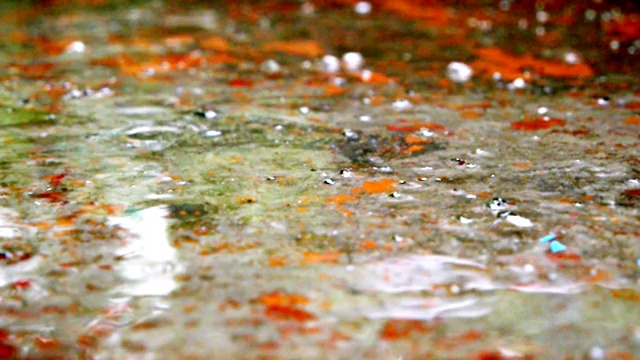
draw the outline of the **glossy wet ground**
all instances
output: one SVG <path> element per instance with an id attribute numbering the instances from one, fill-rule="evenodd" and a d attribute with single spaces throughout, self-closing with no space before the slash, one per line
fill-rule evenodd
<path id="1" fill-rule="evenodd" d="M 0 17 L 0 193 L 0 358 L 191 359 L 267 358 L 278 359 L 632 359 L 640 357 L 640 112 L 639 78 L 640 20 L 632 5 L 553 3 L 472 2 L 463 8 L 443 1 L 325 1 L 272 1 L 251 3 L 51 1 L 31 6 L 2 2 Z M 458 73 L 446 72 L 450 62 L 463 62 Z M 467 82 L 464 65 L 474 70 Z"/>

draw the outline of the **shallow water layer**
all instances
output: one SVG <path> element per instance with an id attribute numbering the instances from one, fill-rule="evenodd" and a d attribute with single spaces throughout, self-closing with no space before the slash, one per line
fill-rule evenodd
<path id="1" fill-rule="evenodd" d="M 640 357 L 640 90 L 637 75 L 640 52 L 640 24 L 634 4 L 581 4 L 569 2 L 470 2 L 464 7 L 448 1 L 288 1 L 242 2 L 50 0 L 45 2 L 2 2 L 0 10 L 0 125 L 0 358 L 185 359 L 271 358 L 276 359 L 631 359 Z"/>

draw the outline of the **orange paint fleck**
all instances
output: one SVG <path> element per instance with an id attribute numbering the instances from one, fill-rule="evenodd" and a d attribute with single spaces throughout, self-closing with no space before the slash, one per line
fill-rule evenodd
<path id="1" fill-rule="evenodd" d="M 406 149 L 402 150 L 403 153 L 412 154 L 410 153 L 418 152 L 424 150 L 424 146 L 418 145 L 412 145 Z"/>
<path id="2" fill-rule="evenodd" d="M 286 306 L 275 305 L 269 306 L 265 309 L 265 315 L 270 318 L 277 320 L 291 320 L 300 322 L 304 322 L 316 319 L 315 315 L 304 310 L 291 306 Z"/>
<path id="3" fill-rule="evenodd" d="M 263 50 L 267 52 L 279 52 L 291 55 L 306 57 L 318 57 L 324 53 L 322 46 L 317 42 L 313 40 L 293 40 L 289 41 L 277 41 L 268 43 L 263 46 Z"/>
<path id="4" fill-rule="evenodd" d="M 389 178 L 385 178 L 387 179 L 383 179 L 375 181 L 365 181 L 361 187 L 354 189 L 355 190 L 361 190 L 367 193 L 372 194 L 379 194 L 389 192 L 395 189 L 397 185 L 396 180 Z"/>
<path id="5" fill-rule="evenodd" d="M 323 253 L 311 252 L 304 252 L 303 257 L 303 263 L 309 264 L 318 263 L 333 263 L 338 261 L 340 254 L 338 251 L 328 251 Z"/>
<path id="6" fill-rule="evenodd" d="M 229 49 L 229 44 L 227 40 L 221 37 L 217 36 L 210 36 L 199 41 L 200 47 L 207 50 L 212 50 L 220 52 L 227 52 Z"/>
<path id="7" fill-rule="evenodd" d="M 330 203 L 340 205 L 344 204 L 344 203 L 357 201 L 356 197 L 344 194 L 341 194 L 325 199 L 325 203 L 330 204 Z"/>
<path id="8" fill-rule="evenodd" d="M 366 240 L 360 244 L 360 249 L 366 251 L 373 250 L 377 249 L 378 246 L 376 242 L 372 240 Z"/>
<path id="9" fill-rule="evenodd" d="M 624 124 L 629 125 L 633 125 L 640 126 L 640 115 L 634 115 L 628 117 L 624 120 Z"/>
<path id="10" fill-rule="evenodd" d="M 439 131 L 443 131 L 446 129 L 443 125 L 436 123 L 422 123 L 415 121 L 409 121 L 400 119 L 397 124 L 388 124 L 386 127 L 387 130 L 397 132 L 402 132 L 407 133 L 419 131 L 422 129 L 434 130 Z"/>
<path id="11" fill-rule="evenodd" d="M 274 291 L 261 297 L 257 300 L 261 303 L 266 306 L 293 306 L 306 305 L 311 301 L 307 297 L 297 294 L 289 294 L 278 291 Z"/>
<path id="12" fill-rule="evenodd" d="M 388 341 L 393 341 L 408 338 L 411 336 L 432 332 L 434 328 L 427 326 L 423 321 L 417 320 L 413 320 L 391 319 L 386 322 L 380 334 L 380 339 Z"/>
<path id="13" fill-rule="evenodd" d="M 270 256 L 268 263 L 270 267 L 279 267 L 287 265 L 287 261 L 288 262 L 285 258 L 273 256 L 271 258 Z"/>
<path id="14" fill-rule="evenodd" d="M 410 145 L 418 144 L 429 143 L 432 141 L 419 136 L 418 136 L 410 134 L 406 136 L 405 137 L 404 139 L 407 144 L 412 144 Z"/>

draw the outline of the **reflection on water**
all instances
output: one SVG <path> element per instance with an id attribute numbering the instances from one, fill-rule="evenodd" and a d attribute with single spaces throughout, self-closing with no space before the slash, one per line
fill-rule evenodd
<path id="1" fill-rule="evenodd" d="M 131 282 L 116 289 L 115 293 L 132 296 L 161 296 L 170 294 L 177 286 L 174 276 L 177 266 L 177 254 L 175 249 L 170 245 L 168 233 L 168 210 L 164 205 L 141 210 L 124 217 L 115 217 L 110 220 L 111 224 L 127 229 L 131 235 L 129 244 L 117 251 L 117 255 L 123 258 L 116 269 L 122 277 Z"/>

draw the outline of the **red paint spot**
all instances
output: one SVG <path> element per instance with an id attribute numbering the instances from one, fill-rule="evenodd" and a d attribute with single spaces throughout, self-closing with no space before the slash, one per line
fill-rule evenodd
<path id="1" fill-rule="evenodd" d="M 547 119 L 537 119 L 530 121 L 526 121 L 512 122 L 511 127 L 516 130 L 527 131 L 534 131 L 547 129 L 558 126 L 560 127 L 565 125 L 566 123 L 564 120 L 555 118 L 551 118 Z"/>
<path id="2" fill-rule="evenodd" d="M 237 78 L 229 81 L 229 83 L 228 83 L 230 87 L 252 87 L 253 85 L 253 81 L 246 79 Z"/>
<path id="3" fill-rule="evenodd" d="M 15 358 L 17 353 L 17 349 L 15 346 L 1 342 L 0 343 L 0 359 L 13 359 Z"/>
<path id="4" fill-rule="evenodd" d="M 631 189 L 624 191 L 625 194 L 632 197 L 640 197 L 640 189 Z"/>
<path id="5" fill-rule="evenodd" d="M 13 288 L 19 290 L 23 290 L 28 289 L 31 285 L 31 281 L 27 279 L 23 279 L 25 280 L 20 280 L 16 281 L 13 285 Z"/>

